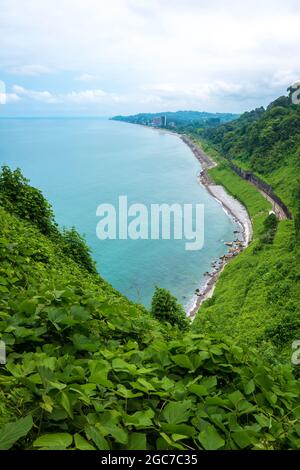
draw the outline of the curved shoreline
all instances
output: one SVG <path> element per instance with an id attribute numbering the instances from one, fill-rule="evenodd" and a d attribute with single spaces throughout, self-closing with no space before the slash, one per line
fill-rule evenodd
<path id="1" fill-rule="evenodd" d="M 228 194 L 223 186 L 215 185 L 208 175 L 207 170 L 217 165 L 206 153 L 192 142 L 187 136 L 183 135 L 177 134 L 181 139 L 191 150 L 201 165 L 202 169 L 198 178 L 199 184 L 205 187 L 210 194 L 221 204 L 226 213 L 242 226 L 242 240 L 236 240 L 227 244 L 230 247 L 227 253 L 211 264 L 213 269 L 206 274 L 206 281 L 196 292 L 192 300 L 194 305 L 188 309 L 187 316 L 193 321 L 199 309 L 204 301 L 212 297 L 218 278 L 228 262 L 246 248 L 251 241 L 253 233 L 251 220 L 245 207 L 239 201 Z"/>
<path id="2" fill-rule="evenodd" d="M 224 187 L 220 185 L 215 185 L 208 174 L 208 170 L 218 165 L 210 157 L 187 136 L 172 130 L 140 124 L 129 123 L 129 124 L 138 125 L 151 130 L 157 131 L 175 136 L 182 140 L 190 149 L 200 164 L 202 169 L 198 177 L 198 181 L 222 207 L 226 214 L 242 227 L 242 231 L 237 233 L 242 234 L 242 240 L 236 239 L 234 242 L 224 243 L 230 245 L 228 252 L 224 255 L 211 263 L 212 269 L 206 273 L 204 280 L 196 291 L 190 302 L 191 306 L 187 307 L 186 315 L 193 321 L 202 303 L 206 300 L 212 297 L 218 278 L 228 262 L 242 251 L 248 246 L 252 239 L 253 232 L 251 219 L 245 207 L 236 199 L 227 193 Z"/>

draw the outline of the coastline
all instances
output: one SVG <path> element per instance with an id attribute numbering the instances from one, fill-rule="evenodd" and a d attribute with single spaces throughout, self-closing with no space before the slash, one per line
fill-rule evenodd
<path id="1" fill-rule="evenodd" d="M 242 227 L 242 240 L 237 239 L 233 242 L 225 243 L 229 248 L 228 253 L 219 258 L 217 261 L 213 262 L 211 271 L 206 273 L 206 278 L 204 283 L 196 292 L 192 300 L 194 304 L 187 310 L 187 316 L 192 320 L 194 319 L 203 302 L 212 297 L 217 281 L 220 275 L 229 261 L 236 256 L 248 246 L 251 241 L 253 232 L 251 220 L 245 207 L 239 201 L 228 194 L 223 186 L 215 185 L 209 176 L 207 171 L 217 165 L 204 151 L 197 146 L 185 135 L 176 134 L 191 150 L 201 165 L 202 169 L 198 177 L 199 184 L 203 185 L 207 190 L 222 206 L 226 213 L 236 221 Z"/>
<path id="2" fill-rule="evenodd" d="M 228 216 L 234 220 L 241 228 L 241 232 L 236 233 L 241 235 L 241 240 L 237 238 L 234 242 L 225 243 L 228 247 L 228 252 L 216 260 L 211 263 L 212 269 L 205 274 L 204 280 L 196 290 L 186 310 L 187 317 L 193 321 L 197 313 L 203 302 L 212 297 L 217 282 L 220 275 L 229 261 L 236 256 L 248 246 L 252 239 L 253 232 L 251 219 L 245 207 L 239 201 L 229 194 L 228 194 L 223 186 L 214 184 L 208 174 L 208 170 L 217 166 L 217 163 L 209 156 L 188 137 L 173 130 L 139 124 L 135 124 L 151 130 L 158 131 L 175 136 L 182 140 L 190 149 L 200 164 L 202 168 L 198 176 L 198 183 L 202 185 L 221 206 Z"/>

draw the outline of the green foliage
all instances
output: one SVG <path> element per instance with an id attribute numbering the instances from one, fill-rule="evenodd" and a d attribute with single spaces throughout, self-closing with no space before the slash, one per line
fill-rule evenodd
<path id="1" fill-rule="evenodd" d="M 151 311 L 152 315 L 157 319 L 163 322 L 168 322 L 172 325 L 177 325 L 180 329 L 185 329 L 188 327 L 189 323 L 184 310 L 182 306 L 178 303 L 176 298 L 167 290 L 162 288 L 156 287 L 152 300 Z"/>
<path id="2" fill-rule="evenodd" d="M 295 318 L 300 317 L 300 280 L 299 247 L 294 242 L 294 221 L 283 220 L 278 222 L 268 215 L 271 208 L 270 203 L 262 197 L 255 187 L 235 174 L 224 159 L 208 143 L 203 143 L 203 147 L 218 162 L 218 166 L 209 171 L 210 175 L 216 183 L 224 185 L 228 192 L 241 201 L 247 209 L 252 221 L 254 230 L 252 243 L 246 250 L 228 264 L 219 279 L 213 297 L 201 305 L 201 310 L 193 323 L 193 331 L 217 335 L 221 338 L 226 337 L 231 337 L 241 345 L 254 345 L 259 348 L 260 353 L 265 360 L 273 362 L 290 361 L 291 349 L 291 338 L 297 339 L 300 333 L 296 327 L 290 329 L 290 337 L 286 334 L 280 336 L 286 340 L 276 341 L 280 329 L 278 325 L 286 323 L 290 325 L 294 324 Z M 268 230 L 272 230 L 271 244 L 262 244 L 261 240 Z M 287 189 L 291 193 L 292 187 Z M 295 197 L 294 193 L 289 200 Z"/>
<path id="3" fill-rule="evenodd" d="M 290 98 L 282 96 L 269 105 L 267 109 L 259 108 L 253 111 L 244 113 L 240 118 L 213 129 L 207 129 L 201 135 L 212 144 L 228 159 L 233 161 L 245 169 L 249 169 L 260 175 L 269 183 L 280 198 L 289 206 L 292 212 L 295 207 L 294 193 L 296 189 L 300 166 L 300 106 L 292 104 Z"/>
<path id="4" fill-rule="evenodd" d="M 70 229 L 64 229 L 62 232 L 62 247 L 64 252 L 81 266 L 88 271 L 92 273 L 96 273 L 96 269 L 95 264 L 91 256 L 91 252 L 85 241 L 85 239 L 78 233 L 74 227 Z"/>
<path id="5" fill-rule="evenodd" d="M 300 337 L 300 319 L 298 315 L 285 314 L 287 315 L 283 315 L 281 319 L 279 319 L 278 323 L 266 329 L 264 335 L 264 339 L 270 340 L 277 346 L 282 347 L 289 343 L 291 344 L 296 337 Z"/>
<path id="6" fill-rule="evenodd" d="M 45 236 L 36 228 L 9 214 L 0 208 L 0 340 L 5 341 L 7 350 L 7 364 L 0 368 L 0 424 L 2 448 L 53 450 L 72 449 L 85 450 L 160 449 L 169 450 L 202 449 L 282 449 L 299 447 L 300 436 L 297 424 L 300 414 L 300 382 L 294 378 L 290 366 L 266 366 L 255 352 L 238 348 L 229 340 L 217 340 L 206 335 L 190 333 L 156 320 L 144 309 L 129 302 L 98 276 L 89 273 L 70 258 L 63 255 L 54 239 Z"/>
<path id="7" fill-rule="evenodd" d="M 96 269 L 95 264 L 91 256 L 91 252 L 84 239 L 76 230 L 74 227 L 70 229 L 65 229 L 61 232 L 57 227 L 51 206 L 39 190 L 29 185 L 29 181 L 22 174 L 20 168 L 13 171 L 8 166 L 3 166 L 0 175 L 0 206 L 24 220 L 33 224 L 45 235 L 50 236 L 58 246 L 58 250 L 61 250 L 89 272 L 96 273 Z M 40 254 L 41 258 L 44 254 Z"/>
<path id="8" fill-rule="evenodd" d="M 300 139 L 300 111 L 299 106 L 293 105 L 287 97 L 280 97 L 269 105 L 267 109 L 259 108 L 253 111 L 244 113 L 240 118 L 215 129 L 207 129 L 203 136 L 218 145 L 222 153 L 229 158 L 248 162 L 251 168 L 259 173 L 264 174 L 270 173 L 280 166 L 286 161 L 287 157 L 295 151 L 299 145 Z"/>
<path id="9" fill-rule="evenodd" d="M 295 193 L 295 207 L 296 207 L 294 220 L 295 234 L 296 242 L 299 243 L 300 239 L 300 181 L 298 181 Z"/>
<path id="10" fill-rule="evenodd" d="M 263 226 L 263 232 L 261 236 L 260 235 L 260 240 L 262 244 L 271 244 L 273 243 L 277 228 L 278 224 L 277 216 L 273 213 L 272 213 L 268 215 L 268 216 L 265 220 Z"/>
<path id="11" fill-rule="evenodd" d="M 31 415 L 26 416 L 28 417 L 21 418 L 13 422 L 7 423 L 0 427 L 0 450 L 7 450 L 11 448 L 19 439 L 27 435 L 32 427 L 33 423 Z"/>
<path id="12" fill-rule="evenodd" d="M 20 168 L 13 171 L 8 166 L 3 166 L 0 175 L 0 203 L 3 207 L 25 220 L 29 221 L 38 227 L 41 232 L 48 235 L 54 232 L 56 228 L 54 222 L 53 213 L 50 205 L 39 190 L 30 186 L 27 179 L 23 177 Z"/>

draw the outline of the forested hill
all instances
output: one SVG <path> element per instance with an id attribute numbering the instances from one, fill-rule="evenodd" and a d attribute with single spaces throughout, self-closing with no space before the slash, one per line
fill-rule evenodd
<path id="1" fill-rule="evenodd" d="M 174 112 L 143 113 L 127 116 L 116 116 L 111 119 L 115 120 L 127 122 L 135 124 L 149 125 L 153 125 L 157 127 L 164 127 L 179 130 L 188 129 L 192 130 L 200 128 L 211 127 L 217 126 L 223 123 L 225 123 L 237 118 L 240 115 L 229 113 L 213 113 L 194 111 L 178 111 Z"/>
<path id="2" fill-rule="evenodd" d="M 292 103 L 290 97 L 282 96 L 274 101 L 265 109 L 261 107 L 250 112 L 246 112 L 238 119 L 213 129 L 205 129 L 203 133 L 204 138 L 214 144 L 225 157 L 243 167 L 251 170 L 263 177 L 266 181 L 270 182 L 274 189 L 292 209 L 297 202 L 294 196 L 298 188 L 297 178 L 300 174 L 300 106 Z"/>
<path id="3" fill-rule="evenodd" d="M 209 171 L 210 176 L 217 184 L 221 184 L 245 205 L 253 223 L 253 239 L 249 247 L 241 254 L 229 263 L 218 281 L 213 297 L 204 303 L 193 324 L 193 329 L 210 334 L 218 334 L 232 337 L 241 344 L 256 344 L 262 355 L 276 361 L 283 354 L 289 361 L 293 342 L 299 338 L 300 332 L 300 253 L 299 249 L 300 233 L 300 105 L 294 105 L 288 97 L 280 97 L 267 107 L 244 113 L 239 119 L 216 128 L 204 130 L 200 144 L 204 146 L 205 150 L 216 159 L 218 165 Z M 269 214 L 273 207 L 248 180 L 249 174 L 269 184 L 268 189 L 286 205 L 291 215 L 291 219 L 277 220 L 274 214 Z M 197 143 L 200 134 L 192 136 Z M 240 174 L 247 177 L 241 179 Z"/>

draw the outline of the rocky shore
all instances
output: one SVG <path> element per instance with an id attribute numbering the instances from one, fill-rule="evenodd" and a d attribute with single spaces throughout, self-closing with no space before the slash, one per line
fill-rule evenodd
<path id="1" fill-rule="evenodd" d="M 219 185 L 215 185 L 209 176 L 208 170 L 217 165 L 207 154 L 186 136 L 181 136 L 182 140 L 188 145 L 201 165 L 202 169 L 197 179 L 223 207 L 226 212 L 237 222 L 241 225 L 242 229 L 241 235 L 241 239 L 238 238 L 239 231 L 236 232 L 237 238 L 232 242 L 225 242 L 225 245 L 228 246 L 228 252 L 217 260 L 212 263 L 212 268 L 210 272 L 205 273 L 205 283 L 200 288 L 196 290 L 193 300 L 193 305 L 186 314 L 192 319 L 194 319 L 202 303 L 213 295 L 214 289 L 217 281 L 226 264 L 248 246 L 252 238 L 252 223 L 245 207 L 237 200 L 227 193 L 224 187 Z"/>

